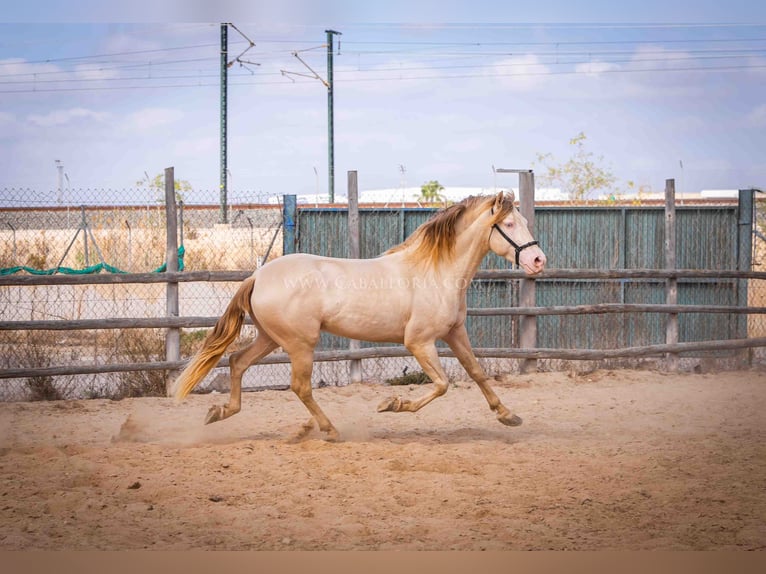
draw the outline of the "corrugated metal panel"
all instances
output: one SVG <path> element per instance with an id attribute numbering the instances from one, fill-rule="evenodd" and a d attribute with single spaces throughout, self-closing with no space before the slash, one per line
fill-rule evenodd
<path id="1" fill-rule="evenodd" d="M 737 269 L 737 213 L 735 209 L 705 208 L 678 208 L 676 216 L 677 228 L 677 264 L 679 268 L 704 269 L 720 270 L 725 269 Z"/>
<path id="2" fill-rule="evenodd" d="M 657 208 L 637 208 L 624 210 L 625 216 L 625 227 L 624 236 L 621 240 L 623 245 L 625 269 L 653 269 L 664 268 L 665 264 L 664 249 L 665 225 L 664 210 Z"/>
<path id="3" fill-rule="evenodd" d="M 548 257 L 549 267 L 610 269 L 621 268 L 664 268 L 665 211 L 660 207 L 633 206 L 597 207 L 543 207 L 536 210 L 534 233 Z M 631 313 L 584 316 L 547 316 L 538 318 L 538 346 L 544 348 L 610 348 L 662 343 L 665 339 L 665 315 Z M 737 265 L 737 210 L 735 206 L 713 207 L 680 207 L 676 209 L 677 232 L 677 261 L 679 268 L 702 269 L 732 269 Z M 665 299 L 664 282 L 642 280 L 602 281 L 586 280 L 537 280 L 537 306 L 613 303 L 663 303 Z M 362 258 L 376 257 L 401 242 L 434 213 L 435 209 L 360 209 L 360 248 Z M 346 210 L 300 208 L 298 220 L 298 251 L 345 258 L 347 252 L 348 235 Z M 681 314 L 679 318 L 679 341 L 710 340 L 737 336 L 737 317 L 720 314 Z M 516 319 L 509 317 L 468 317 L 467 324 L 472 342 L 476 347 L 505 347 L 517 345 Z M 679 281 L 679 304 L 736 304 L 736 282 L 687 281 Z M 498 307 L 517 305 L 517 282 L 474 281 L 467 294 L 469 307 Z M 323 334 L 319 349 L 347 348 L 345 339 Z M 481 263 L 484 269 L 510 267 L 505 260 L 492 254 Z"/>
<path id="4" fill-rule="evenodd" d="M 348 256 L 348 216 L 346 210 L 328 209 L 299 209 L 297 220 L 297 251 L 319 255 L 344 258 Z"/>
<path id="5" fill-rule="evenodd" d="M 512 347 L 517 346 L 517 318 L 512 316 L 469 316 L 466 320 L 466 327 L 472 344 L 476 347 Z M 466 294 L 468 308 L 507 307 L 516 306 L 518 297 L 517 288 L 517 282 L 482 280 L 475 280 L 471 285 Z"/>
<path id="6" fill-rule="evenodd" d="M 733 338 L 737 338 L 737 316 L 728 314 L 711 314 L 690 313 L 679 315 L 679 342 L 700 341 Z M 703 281 L 679 283 L 678 288 L 678 303 L 683 304 L 736 305 L 736 281 L 730 281 Z"/>
<path id="7" fill-rule="evenodd" d="M 625 341 L 624 316 L 615 314 L 584 315 L 544 316 L 538 317 L 538 346 L 552 348 L 614 348 L 624 346 Z M 539 281 L 536 289 L 538 306 L 575 305 L 588 305 L 602 303 L 619 303 L 621 296 L 621 287 L 619 282 L 582 281 Z"/>
<path id="8" fill-rule="evenodd" d="M 665 324 L 666 315 L 658 313 L 631 313 L 626 315 L 626 346 L 641 346 L 655 344 L 661 344 L 665 342 Z M 665 304 L 665 283 L 656 281 L 632 280 L 625 280 L 623 284 L 624 288 L 624 303 L 629 304 Z"/>
<path id="9" fill-rule="evenodd" d="M 620 263 L 621 214 L 619 210 L 609 210 L 601 208 L 541 208 L 535 212 L 535 233 L 548 258 L 548 266 L 558 268 L 616 268 Z"/>

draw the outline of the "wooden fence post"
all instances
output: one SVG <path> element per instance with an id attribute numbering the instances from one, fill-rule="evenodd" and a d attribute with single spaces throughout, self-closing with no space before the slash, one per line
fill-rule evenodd
<path id="1" fill-rule="evenodd" d="M 165 201 L 166 223 L 166 272 L 177 272 L 179 267 L 178 252 L 178 232 L 174 176 L 174 167 L 165 168 Z M 165 336 L 166 356 L 167 361 L 180 361 L 180 328 L 168 328 Z M 166 286 L 166 316 L 171 317 L 179 317 L 179 285 L 177 281 L 169 281 Z"/>
<path id="2" fill-rule="evenodd" d="M 522 215 L 527 219 L 530 232 L 534 231 L 534 199 L 535 195 L 534 174 L 532 170 L 519 172 L 519 209 Z M 537 316 L 519 316 L 519 347 L 526 349 L 532 349 L 537 347 Z M 535 279 L 520 279 L 519 288 L 519 307 L 534 307 L 536 303 L 536 290 Z M 537 368 L 537 359 L 523 359 L 520 364 L 521 373 L 535 372 Z"/>
<path id="3" fill-rule="evenodd" d="M 296 252 L 296 233 L 297 201 L 296 195 L 284 195 L 283 198 L 283 255 L 291 254 Z"/>
<path id="4" fill-rule="evenodd" d="M 358 259 L 360 256 L 360 222 L 358 204 L 358 184 L 356 171 L 348 171 L 347 182 L 348 208 L 348 228 L 349 234 L 348 253 L 348 257 L 352 259 Z M 361 359 L 353 359 L 349 361 L 349 374 L 351 383 L 360 383 L 362 379 Z M 349 344 L 349 350 L 354 350 L 362 348 L 359 340 L 350 339 Z"/>
<path id="5" fill-rule="evenodd" d="M 670 270 L 676 270 L 676 228 L 675 205 L 675 184 L 674 179 L 667 179 L 665 186 L 665 269 Z M 666 344 L 677 344 L 679 334 L 677 313 L 668 313 L 666 320 Z M 666 305 L 676 305 L 678 299 L 677 278 L 671 277 L 666 280 Z M 666 360 L 668 371 L 676 371 L 678 367 L 678 353 L 666 353 Z"/>

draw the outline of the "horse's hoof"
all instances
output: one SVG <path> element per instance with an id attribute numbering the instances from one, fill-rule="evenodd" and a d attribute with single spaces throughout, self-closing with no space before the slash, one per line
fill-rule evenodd
<path id="1" fill-rule="evenodd" d="M 520 426 L 522 423 L 522 419 L 516 415 L 507 414 L 502 416 L 498 416 L 498 420 L 502 423 L 508 426 Z"/>
<path id="2" fill-rule="evenodd" d="M 211 406 L 206 416 L 205 421 L 205 425 L 215 422 L 219 421 L 223 419 L 223 407 L 219 406 Z"/>
<path id="3" fill-rule="evenodd" d="M 400 410 L 402 402 L 399 397 L 392 397 L 380 403 L 377 409 L 378 413 L 379 412 L 391 411 L 396 412 Z"/>
<path id="4" fill-rule="evenodd" d="M 328 431 L 327 431 L 325 439 L 328 442 L 333 443 L 337 443 L 342 441 L 338 432 L 335 428 L 333 428 Z"/>

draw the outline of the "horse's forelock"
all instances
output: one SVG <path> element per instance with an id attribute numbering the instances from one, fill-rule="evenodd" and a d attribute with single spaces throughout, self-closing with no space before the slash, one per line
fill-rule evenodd
<path id="1" fill-rule="evenodd" d="M 496 224 L 500 223 L 507 215 L 513 211 L 515 199 L 513 192 L 504 193 L 498 209 L 495 209 L 491 223 Z M 492 199 L 493 206 L 497 206 L 496 198 Z"/>

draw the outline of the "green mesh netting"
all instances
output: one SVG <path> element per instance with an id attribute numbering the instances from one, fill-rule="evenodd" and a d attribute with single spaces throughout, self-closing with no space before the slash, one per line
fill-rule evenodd
<path id="1" fill-rule="evenodd" d="M 106 263 L 99 263 L 82 269 L 74 269 L 66 267 L 60 267 L 44 270 L 36 269 L 26 266 L 17 266 L 0 269 L 0 275 L 11 275 L 23 271 L 35 275 L 53 275 L 57 273 L 65 274 L 78 275 L 93 274 L 103 272 L 124 274 L 129 272 L 119 269 Z M 184 258 L 185 250 L 183 246 L 178 247 L 178 261 L 179 271 L 184 271 Z M 153 271 L 153 273 L 161 273 L 166 271 L 167 267 L 167 263 L 165 262 Z"/>

